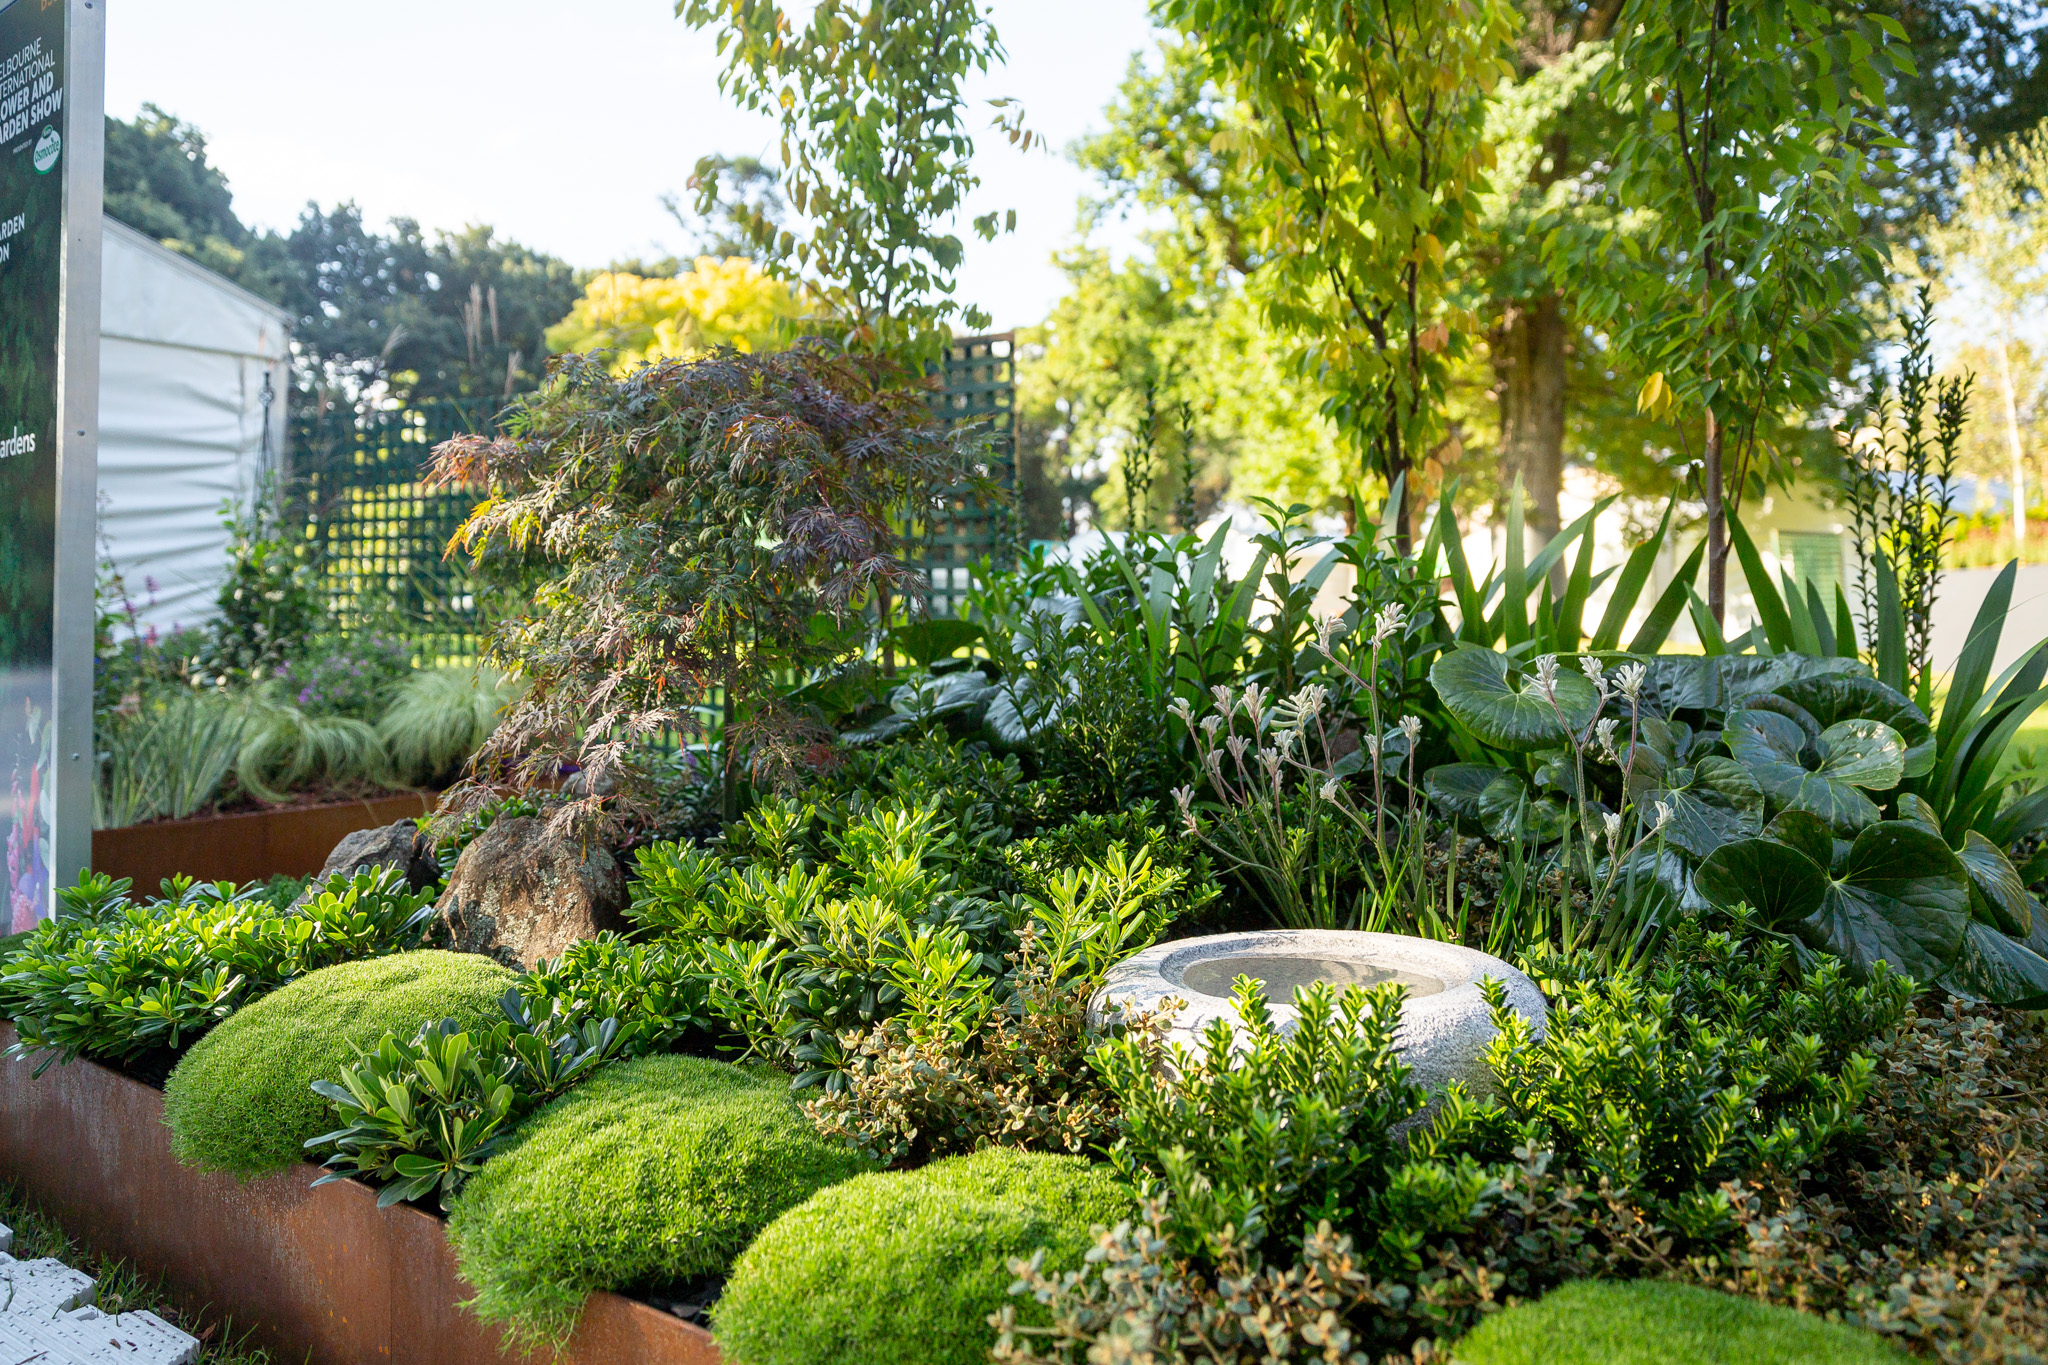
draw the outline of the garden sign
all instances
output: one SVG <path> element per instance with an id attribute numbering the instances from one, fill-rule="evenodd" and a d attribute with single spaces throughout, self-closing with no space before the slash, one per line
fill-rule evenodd
<path id="1" fill-rule="evenodd" d="M 0 935 L 28 928 L 52 911 L 55 883 L 73 876 L 90 861 L 91 789 L 96 773 L 92 727 L 93 618 L 105 0 L 0 0 L 0 832 L 5 838 L 4 898 L 0 898 Z"/>

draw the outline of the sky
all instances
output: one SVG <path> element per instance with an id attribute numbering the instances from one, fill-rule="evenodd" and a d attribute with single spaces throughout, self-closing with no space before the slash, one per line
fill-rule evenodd
<path id="1" fill-rule="evenodd" d="M 109 6 L 108 112 L 127 119 L 148 101 L 198 126 L 208 138 L 210 159 L 228 175 L 240 217 L 256 227 L 289 228 L 306 202 L 356 201 L 375 224 L 400 214 L 437 229 L 481 222 L 582 267 L 684 249 L 689 239 L 658 203 L 663 191 L 681 191 L 697 158 L 710 153 L 776 155 L 770 121 L 741 113 L 719 94 L 713 41 L 674 19 L 671 0 L 356 0 L 345 6 L 253 0 L 116 0 Z M 985 184 L 966 216 L 1015 208 L 1016 233 L 988 244 L 959 229 L 967 248 L 958 295 L 990 311 L 999 329 L 1039 322 L 1063 288 L 1051 255 L 1075 239 L 1076 205 L 1087 181 L 1062 155 L 1070 140 L 1098 125 L 1133 52 L 1150 44 L 1144 0 L 991 0 L 1008 64 L 969 84 L 977 131 L 992 115 L 987 98 L 1015 96 L 1047 149 L 1020 153 L 997 134 L 977 135 L 976 169 Z"/>

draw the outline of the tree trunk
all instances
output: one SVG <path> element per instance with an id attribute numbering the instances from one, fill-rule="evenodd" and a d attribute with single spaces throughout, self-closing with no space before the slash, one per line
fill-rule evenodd
<path id="1" fill-rule="evenodd" d="M 1547 544 L 1561 529 L 1560 501 L 1566 404 L 1566 332 L 1561 301 L 1554 292 L 1509 305 L 1490 345 L 1501 425 L 1500 474 L 1502 487 L 1510 487 L 1518 474 L 1526 492 L 1525 521 L 1533 535 L 1532 552 Z M 1553 570 L 1554 588 L 1562 592 L 1562 562 Z"/>
<path id="2" fill-rule="evenodd" d="M 1716 625 L 1725 627 L 1726 590 L 1726 567 L 1729 548 L 1723 481 L 1723 432 L 1710 406 L 1705 415 L 1704 452 L 1702 478 L 1708 525 L 1708 543 L 1707 560 L 1708 582 L 1707 602 Z"/>

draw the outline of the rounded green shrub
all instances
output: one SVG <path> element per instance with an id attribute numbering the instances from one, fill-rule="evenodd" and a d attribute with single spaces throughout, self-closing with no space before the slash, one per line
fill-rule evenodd
<path id="1" fill-rule="evenodd" d="M 310 1089 L 314 1080 L 338 1078 L 342 1067 L 377 1045 L 388 1031 L 409 1040 L 424 1023 L 451 1017 L 470 1032 L 488 1030 L 504 1018 L 497 1002 L 518 981 L 517 974 L 482 956 L 430 950 L 341 964 L 314 971 L 234 1014 L 189 1050 L 167 1080 L 165 1113 L 176 1155 L 185 1163 L 249 1177 L 289 1167 L 306 1159 L 303 1142 L 338 1126 L 333 1105 Z"/>
<path id="2" fill-rule="evenodd" d="M 787 1078 L 693 1057 L 658 1055 L 612 1066 L 526 1120 L 510 1145 L 468 1182 L 450 1207 L 450 1230 L 463 1275 L 478 1291 L 471 1305 L 482 1319 L 504 1325 L 512 1339 L 525 1342 L 560 1341 L 572 1329 L 585 1297 L 594 1291 L 666 1284 L 721 1271 L 762 1227 L 818 1190 L 872 1168 L 865 1157 L 818 1136 L 790 1094 Z"/>
<path id="3" fill-rule="evenodd" d="M 823 1191 L 771 1224 L 738 1259 L 724 1295 L 713 1310 L 715 1334 L 727 1361 L 749 1365 L 983 1365 L 996 1336 L 987 1319 L 1008 1301 L 1009 1261 L 1044 1247 L 1049 1271 L 1077 1269 L 1092 1242 L 1091 1225 L 1112 1226 L 1134 1213 L 1134 1199 L 1109 1168 L 1080 1158 L 988 1149 L 911 1171 L 869 1174 Z"/>
<path id="4" fill-rule="evenodd" d="M 1661 1282 L 1576 1281 L 1485 1320 L 1454 1347 L 1453 1358 L 1461 1365 L 1670 1365 L 1795 1365 L 1823 1361 L 1839 1365 L 1902 1365 L 1909 1357 L 1873 1333 L 1803 1313 L 1697 1287 Z"/>

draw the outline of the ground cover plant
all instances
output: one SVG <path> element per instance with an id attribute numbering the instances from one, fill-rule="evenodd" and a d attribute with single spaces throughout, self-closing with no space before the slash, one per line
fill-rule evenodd
<path id="1" fill-rule="evenodd" d="M 1002 1306 L 1014 1276 L 1010 1262 L 1029 1258 L 1052 1273 L 1077 1267 L 1088 1246 L 1090 1226 L 1118 1224 L 1131 1211 L 1131 1195 L 1105 1167 L 1080 1158 L 991 1149 L 909 1170 L 868 1174 L 825 1189 L 771 1223 L 739 1259 L 713 1319 L 722 1350 L 744 1365 L 885 1365 L 913 1358 L 935 1365 L 973 1365 L 988 1358 L 988 1317 Z"/>
<path id="2" fill-rule="evenodd" d="M 470 667 L 415 667 L 415 648 L 397 614 L 362 600 L 348 630 L 334 619 L 318 587 L 319 567 L 310 546 L 284 523 L 278 488 L 265 486 L 247 511 L 229 515 L 230 563 L 210 622 L 165 634 L 148 625 L 128 583 L 108 563 L 98 588 L 95 731 L 101 758 L 95 797 L 95 827 L 121 827 L 164 818 L 179 819 L 222 808 L 284 804 L 321 795 L 359 796 L 412 785 L 445 786 L 456 778 L 519 688 L 498 672 Z"/>
<path id="3" fill-rule="evenodd" d="M 869 1168 L 863 1157 L 812 1132 L 782 1078 L 693 1057 L 646 1057 L 608 1069 L 525 1124 L 510 1147 L 473 1178 L 451 1205 L 450 1232 L 465 1277 L 478 1288 L 478 1315 L 506 1326 L 515 1341 L 560 1341 L 571 1328 L 592 1290 L 660 1286 L 722 1271 L 763 1226 L 819 1189 Z"/>
<path id="4" fill-rule="evenodd" d="M 394 1033 L 410 1039 L 425 1026 L 448 1018 L 463 1028 L 485 1033 L 499 1017 L 499 1000 L 516 982 L 516 975 L 480 956 L 425 950 L 332 966 L 307 975 L 243 1009 L 184 1053 L 165 1086 L 165 1117 L 180 1161 L 247 1177 L 283 1169 L 303 1159 L 305 1144 L 331 1128 L 329 1099 L 312 1088 Z"/>
<path id="5" fill-rule="evenodd" d="M 1680 1359 L 1710 1365 L 1790 1365 L 1794 1362 L 1826 1360 L 1848 1365 L 1897 1365 L 1909 1357 L 1882 1339 L 1849 1326 L 1701 1288 L 1651 1282 L 1616 1283 L 1581 1281 L 1558 1288 L 1543 1299 L 1492 1317 L 1456 1345 L 1456 1359 L 1476 1365 L 1641 1365 Z"/>

